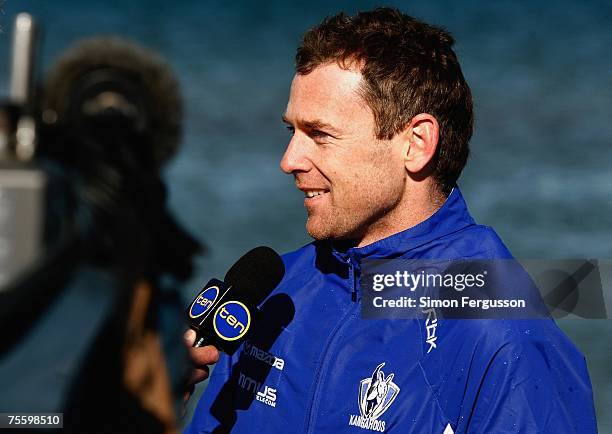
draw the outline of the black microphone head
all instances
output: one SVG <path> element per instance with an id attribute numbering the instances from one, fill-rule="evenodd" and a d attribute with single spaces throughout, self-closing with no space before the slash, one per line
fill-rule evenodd
<path id="1" fill-rule="evenodd" d="M 265 299 L 280 282 L 284 276 L 285 270 L 284 264 L 280 256 L 271 248 L 265 246 L 261 246 L 253 249 L 241 257 L 227 272 L 224 279 L 225 283 L 232 286 L 240 295 L 240 297 L 248 303 L 256 306 L 262 303 Z"/>

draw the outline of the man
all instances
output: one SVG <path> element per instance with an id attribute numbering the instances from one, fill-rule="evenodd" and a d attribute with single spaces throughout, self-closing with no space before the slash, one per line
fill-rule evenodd
<path id="1" fill-rule="evenodd" d="M 397 433 L 596 432 L 592 393 L 584 359 L 551 320 L 439 320 L 433 332 L 427 320 L 365 320 L 360 317 L 362 296 L 359 282 L 363 260 L 384 258 L 437 259 L 506 259 L 512 257 L 492 229 L 474 224 L 456 183 L 467 159 L 473 119 L 471 94 L 460 69 L 449 34 L 392 9 L 383 8 L 349 17 L 340 13 L 307 32 L 296 54 L 297 68 L 283 120 L 293 135 L 280 164 L 283 171 L 294 176 L 297 188 L 304 192 L 308 232 L 316 241 L 285 256 L 286 276 L 263 308 L 271 322 L 285 314 L 286 320 L 277 328 L 264 325 L 232 356 L 221 356 L 186 433 L 233 432 L 292 433 L 388 432 Z M 193 358 L 202 365 L 194 380 L 207 376 L 205 365 L 219 357 L 213 347 L 192 350 Z"/>

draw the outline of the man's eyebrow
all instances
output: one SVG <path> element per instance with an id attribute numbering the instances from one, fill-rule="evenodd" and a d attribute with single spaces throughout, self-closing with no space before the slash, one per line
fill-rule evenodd
<path id="1" fill-rule="evenodd" d="M 318 119 L 311 120 L 298 120 L 297 123 L 303 128 L 311 130 L 325 130 L 333 134 L 340 134 L 340 131 L 334 127 L 330 124 Z M 287 124 L 294 125 L 283 113 L 282 117 L 282 121 Z"/>

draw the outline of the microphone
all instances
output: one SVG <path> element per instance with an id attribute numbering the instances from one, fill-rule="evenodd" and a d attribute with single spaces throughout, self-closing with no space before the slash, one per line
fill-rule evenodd
<path id="1" fill-rule="evenodd" d="M 240 258 L 225 275 L 224 281 L 212 278 L 198 294 L 186 310 L 186 317 L 188 325 L 196 332 L 196 339 L 193 346 L 213 345 L 227 354 L 232 354 L 252 330 L 259 313 L 258 307 L 281 281 L 285 272 L 284 265 L 281 258 L 272 248 L 261 246 L 251 250 Z"/>

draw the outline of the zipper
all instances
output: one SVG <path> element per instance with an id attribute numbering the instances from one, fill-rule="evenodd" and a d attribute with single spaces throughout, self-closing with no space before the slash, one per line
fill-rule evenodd
<path id="1" fill-rule="evenodd" d="M 351 301 L 353 302 L 357 302 L 357 295 L 356 280 L 354 271 L 354 267 L 349 256 L 347 262 L 349 266 L 349 277 L 352 282 L 352 286 Z"/>
<path id="2" fill-rule="evenodd" d="M 316 404 L 320 394 L 320 390 L 319 383 L 322 376 L 323 376 L 332 344 L 342 328 L 348 322 L 345 320 L 354 314 L 359 305 L 358 303 L 352 304 L 332 331 L 326 343 L 321 359 L 321 363 L 319 364 L 319 368 L 315 374 L 314 385 L 314 392 L 308 407 L 306 422 L 305 433 L 308 434 L 312 433 L 311 429 L 314 425 Z M 352 290 L 352 301 L 356 301 L 356 290 L 354 268 L 349 257 L 347 263 L 349 266 L 349 277 L 350 281 L 349 286 Z"/>

